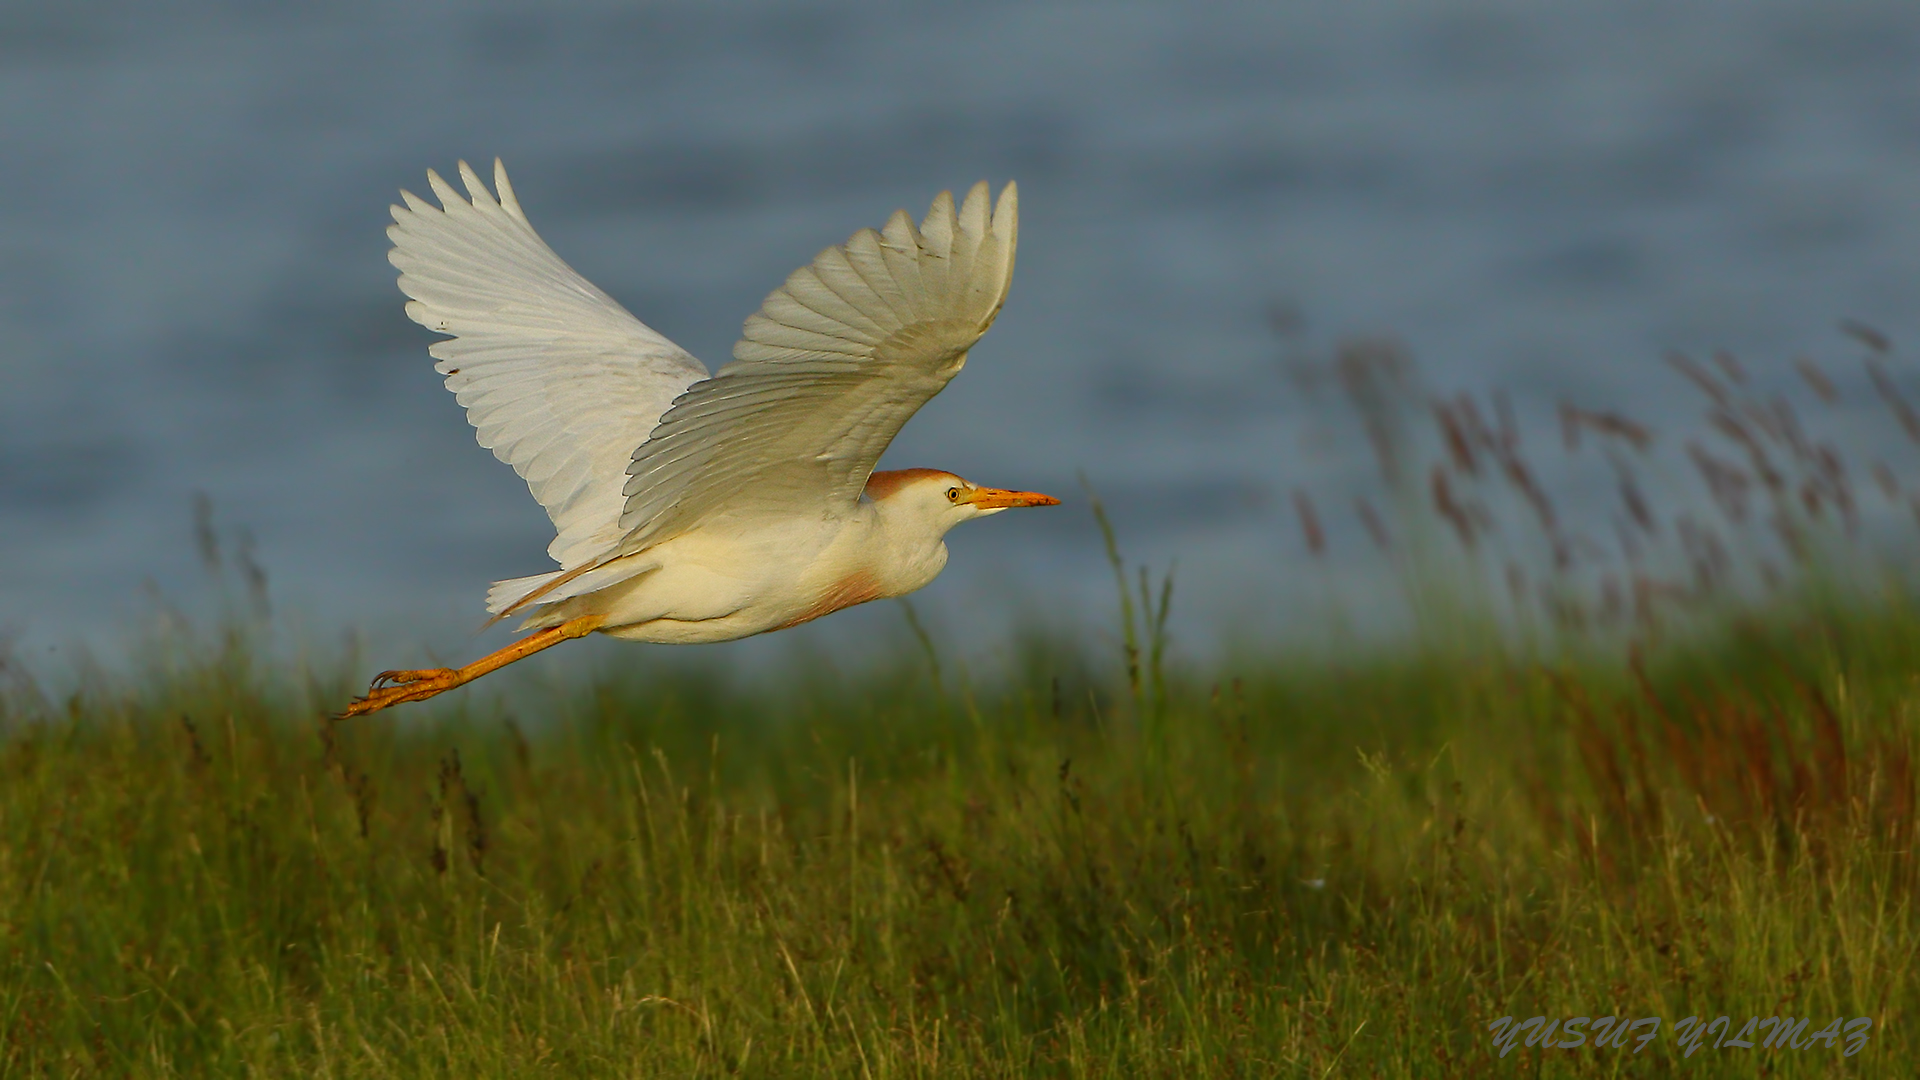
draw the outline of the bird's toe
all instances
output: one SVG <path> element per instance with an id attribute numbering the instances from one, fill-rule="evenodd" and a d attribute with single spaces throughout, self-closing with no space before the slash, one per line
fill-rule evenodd
<path id="1" fill-rule="evenodd" d="M 416 683 L 434 681 L 454 677 L 454 669 L 440 668 L 438 669 L 400 669 L 384 671 L 375 676 L 370 688 L 370 693 L 387 688 Z"/>
<path id="2" fill-rule="evenodd" d="M 348 719 L 407 702 L 424 700 L 461 684 L 460 674 L 453 669 L 383 671 L 375 680 L 365 696 L 356 698 L 334 719 Z"/>

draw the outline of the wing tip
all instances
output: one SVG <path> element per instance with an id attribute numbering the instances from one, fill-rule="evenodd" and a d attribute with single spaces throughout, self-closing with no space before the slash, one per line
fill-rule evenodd
<path id="1" fill-rule="evenodd" d="M 952 192 L 944 189 L 934 197 L 927 213 L 921 222 L 920 231 L 925 240 L 932 241 L 933 246 L 928 252 L 938 257 L 945 257 L 950 249 L 955 216 L 955 207 Z"/>
<path id="2" fill-rule="evenodd" d="M 426 173 L 430 189 L 439 200 L 443 212 L 452 211 L 455 205 L 463 206 L 467 205 L 457 192 L 436 170 L 429 168 Z"/>
<path id="3" fill-rule="evenodd" d="M 481 208 L 485 204 L 494 204 L 493 196 L 486 185 L 466 160 L 462 159 L 457 162 L 457 169 L 469 201 L 476 208 Z"/>
<path id="4" fill-rule="evenodd" d="M 523 224 L 527 224 L 527 218 L 514 192 L 502 159 L 496 155 L 494 162 L 494 185 L 501 207 Z"/>

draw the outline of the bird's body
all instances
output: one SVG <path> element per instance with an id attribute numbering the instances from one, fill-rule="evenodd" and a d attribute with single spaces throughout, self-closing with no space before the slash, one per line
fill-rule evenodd
<path id="1" fill-rule="evenodd" d="M 961 521 L 1010 507 L 1053 504 L 1048 496 L 976 486 L 946 471 L 919 469 L 874 472 L 875 463 L 902 424 L 964 366 L 968 350 L 995 319 L 1010 283 L 1016 234 L 1015 190 L 1010 183 L 989 215 L 984 182 L 957 208 L 943 192 L 918 228 L 900 211 L 878 232 L 863 230 L 793 274 L 747 322 L 733 362 L 714 375 L 568 268 L 534 233 L 496 162 L 497 200 L 462 162 L 466 199 L 429 172 L 439 209 L 406 192 L 390 232 L 411 318 L 449 336 L 430 350 L 484 444 L 519 472 L 555 523 L 557 571 L 494 583 L 487 602 L 495 620 L 520 614 L 535 633 L 465 668 L 385 672 L 346 716 L 429 697 L 564 640 L 595 632 L 635 641 L 681 644 L 725 641 L 793 626 L 854 604 L 909 593 L 933 581 L 948 560 L 943 535 Z"/>
<path id="2" fill-rule="evenodd" d="M 736 522 L 723 516 L 635 556 L 646 567 L 617 584 L 548 606 L 528 621 L 528 627 L 554 626 L 580 616 L 602 615 L 601 633 L 628 640 L 677 644 L 718 642 L 789 627 L 858 603 L 910 593 L 933 581 L 947 562 L 946 544 L 931 529 L 901 525 L 897 503 L 863 499 L 848 516 L 810 520 L 752 517 Z"/>

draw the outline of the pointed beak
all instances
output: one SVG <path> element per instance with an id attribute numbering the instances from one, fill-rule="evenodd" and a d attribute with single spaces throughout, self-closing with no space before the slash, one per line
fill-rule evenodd
<path id="1" fill-rule="evenodd" d="M 1044 494 L 983 487 L 977 487 L 963 497 L 962 501 L 983 510 L 991 510 L 1020 507 L 1059 505 L 1060 499 Z"/>

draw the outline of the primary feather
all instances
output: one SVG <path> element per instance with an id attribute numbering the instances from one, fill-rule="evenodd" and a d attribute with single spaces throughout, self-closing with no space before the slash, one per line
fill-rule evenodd
<path id="1" fill-rule="evenodd" d="M 497 199 L 464 161 L 458 166 L 466 198 L 434 172 L 427 174 L 439 208 L 405 191 L 388 233 L 411 319 L 452 337 L 429 348 L 448 387 L 466 410 L 480 443 L 513 467 L 548 513 L 558 533 L 547 551 L 566 570 L 588 564 L 620 542 L 625 466 L 676 396 L 708 373 L 699 361 L 648 327 L 569 267 L 537 235 L 514 196 L 504 169 L 495 161 Z"/>

